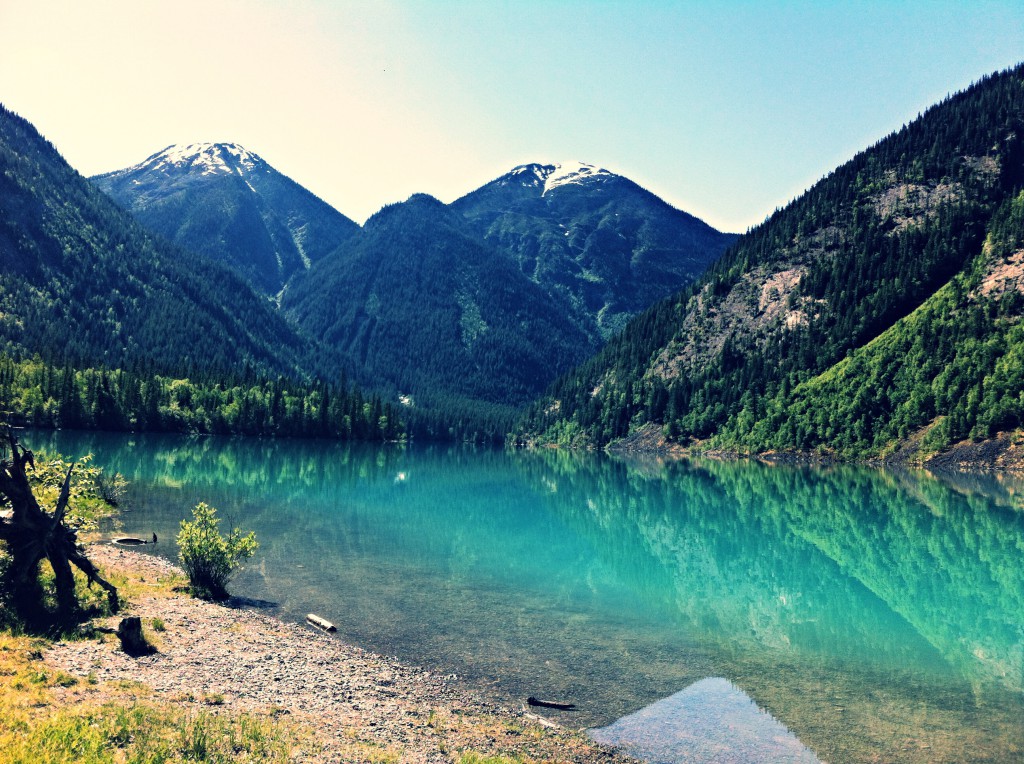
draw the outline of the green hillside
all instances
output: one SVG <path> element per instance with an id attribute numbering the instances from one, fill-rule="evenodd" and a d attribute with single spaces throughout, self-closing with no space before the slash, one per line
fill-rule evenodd
<path id="1" fill-rule="evenodd" d="M 907 317 L 821 375 L 768 399 L 761 410 L 751 407 L 730 420 L 714 441 L 720 445 L 758 451 L 778 448 L 825 449 L 847 456 L 883 455 L 927 426 L 921 446 L 929 453 L 966 438 L 984 439 L 1024 425 L 1024 325 L 1020 322 L 1024 305 L 1024 192 L 1003 204 L 994 218 L 981 256 Z"/>
<path id="2" fill-rule="evenodd" d="M 556 383 L 520 424 L 519 439 L 602 446 L 637 434 L 682 444 L 785 450 L 820 449 L 861 456 L 886 454 L 918 428 L 940 418 L 927 444 L 937 449 L 967 434 L 978 437 L 1020 425 L 1019 407 L 1005 402 L 1001 379 L 1011 380 L 1020 282 L 1012 278 L 996 291 L 971 287 L 990 274 L 1014 272 L 1018 194 L 1024 182 L 1024 66 L 990 76 L 940 104 L 828 175 L 809 191 L 744 236 L 694 287 L 642 314 L 600 354 Z"/>

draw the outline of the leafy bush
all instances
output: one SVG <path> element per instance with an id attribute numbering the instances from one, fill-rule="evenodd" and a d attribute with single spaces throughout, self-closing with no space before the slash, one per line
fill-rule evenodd
<path id="1" fill-rule="evenodd" d="M 204 599 L 224 599 L 228 596 L 226 585 L 243 560 L 252 556 L 258 547 L 254 532 L 243 535 L 241 531 L 233 528 L 226 538 L 219 533 L 218 528 L 220 521 L 216 516 L 216 509 L 201 501 L 193 510 L 193 521 L 183 520 L 177 539 L 180 559 L 188 576 L 193 594 Z"/>
<path id="2" fill-rule="evenodd" d="M 68 524 L 81 532 L 96 531 L 99 520 L 111 516 L 120 501 L 124 500 L 128 483 L 120 473 L 107 473 L 100 467 L 92 465 L 93 455 L 89 454 L 75 461 L 70 488 L 70 500 L 68 512 Z M 51 507 L 55 505 L 68 470 L 72 467 L 72 462 L 62 455 L 40 452 L 35 455 L 29 480 L 33 493 L 41 505 Z M 4 501 L 0 505 L 6 507 L 10 506 Z"/>

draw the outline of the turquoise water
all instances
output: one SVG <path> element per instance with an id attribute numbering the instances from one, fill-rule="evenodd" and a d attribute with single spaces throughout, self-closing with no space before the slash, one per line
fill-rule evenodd
<path id="1" fill-rule="evenodd" d="M 78 456 L 91 451 L 96 462 L 132 480 L 131 497 L 118 531 L 162 539 L 152 551 L 173 557 L 176 526 L 198 500 L 215 505 L 226 520 L 257 533 L 262 547 L 231 589 L 293 619 L 315 612 L 334 622 L 345 639 L 438 672 L 452 673 L 497 698 L 519 702 L 529 695 L 576 704 L 576 710 L 544 712 L 566 725 L 592 728 L 655 761 L 1024 762 L 1024 482 L 1004 477 L 944 476 L 843 467 L 821 468 L 768 466 L 743 462 L 625 463 L 597 455 L 432 448 L 351 446 L 320 442 L 34 433 L 29 444 Z"/>

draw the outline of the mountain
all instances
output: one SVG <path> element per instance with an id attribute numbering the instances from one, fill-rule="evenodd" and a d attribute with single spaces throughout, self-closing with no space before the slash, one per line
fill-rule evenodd
<path id="1" fill-rule="evenodd" d="M 535 399 L 553 379 L 594 353 L 630 317 L 694 279 L 734 238 L 672 207 L 625 178 L 591 166 L 577 165 L 525 165 L 446 206 L 425 194 L 385 208 L 333 252 L 294 277 L 281 294 L 281 308 L 307 332 L 343 354 L 357 379 L 410 397 L 418 411 L 445 411 L 443 418 L 459 421 L 484 416 L 488 432 L 504 434 L 512 423 L 510 411 Z M 438 430 L 436 416 L 427 433 Z"/>
<path id="2" fill-rule="evenodd" d="M 938 105 L 840 167 L 743 237 L 695 285 L 641 314 L 597 356 L 556 383 L 519 426 L 522 439 L 601 445 L 660 447 L 675 444 L 748 451 L 815 451 L 847 457 L 925 456 L 966 439 L 982 439 L 1021 427 L 1024 420 L 1021 308 L 1024 229 L 1024 65 L 988 77 Z"/>
<path id="3" fill-rule="evenodd" d="M 719 232 L 699 219 L 675 208 L 628 179 L 592 165 L 574 162 L 559 164 L 524 164 L 452 203 L 452 208 L 467 218 L 480 237 L 511 256 L 525 275 L 551 294 L 563 298 L 571 306 L 573 319 L 582 330 L 603 341 L 621 330 L 629 318 L 694 281 L 737 237 Z"/>
<path id="4" fill-rule="evenodd" d="M 258 295 L 232 270 L 151 235 L 125 211 L 73 169 L 28 122 L 0 106 L 0 351 L 15 358 L 37 354 L 52 362 L 101 365 L 108 369 L 132 366 L 177 373 L 201 368 L 301 376 L 333 365 L 283 318 L 269 299 Z"/>
<path id="5" fill-rule="evenodd" d="M 566 317 L 567 308 L 526 277 L 507 256 L 479 240 L 465 218 L 431 196 L 415 195 L 406 202 L 385 207 L 368 220 L 362 230 L 290 283 L 282 295 L 281 306 L 302 328 L 342 354 L 358 372 L 358 377 L 412 397 L 413 405 L 442 406 L 450 399 L 513 406 L 529 402 L 559 373 L 570 368 L 595 350 L 593 342 Z"/>
<path id="6" fill-rule="evenodd" d="M 294 273 L 306 269 L 358 230 L 357 224 L 275 169 L 257 155 L 234 143 L 198 143 L 171 146 L 132 167 L 93 177 L 92 181 L 150 229 L 181 246 L 237 268 L 255 288 L 267 294 L 276 294 Z"/>

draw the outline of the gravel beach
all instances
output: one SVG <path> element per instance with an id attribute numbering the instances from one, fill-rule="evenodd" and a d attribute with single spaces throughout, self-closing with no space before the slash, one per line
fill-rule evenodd
<path id="1" fill-rule="evenodd" d="M 524 760 L 578 762 L 633 760 L 596 745 L 578 731 L 554 726 L 511 700 L 503 704 L 476 694 L 451 677 L 439 676 L 363 650 L 307 625 L 288 623 L 266 615 L 235 598 L 219 605 L 181 594 L 173 596 L 136 597 L 126 611 L 97 625 L 115 627 L 124 615 L 138 615 L 148 627 L 157 618 L 165 630 L 153 632 L 159 652 L 135 659 L 122 652 L 116 637 L 57 642 L 45 657 L 50 665 L 79 677 L 90 677 L 90 682 L 62 690 L 66 694 L 87 693 L 101 701 L 105 686 L 124 681 L 140 682 L 152 690 L 152 702 L 186 704 L 216 712 L 231 710 L 281 716 L 312 732 L 309 745 L 294 753 L 295 761 L 320 762 L 351 761 L 453 762 L 469 751 L 485 757 L 501 755 Z M 145 583 L 177 570 L 168 561 L 105 544 L 93 544 L 87 554 L 106 572 L 118 571 Z"/>

